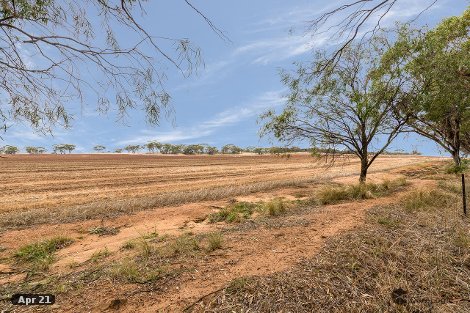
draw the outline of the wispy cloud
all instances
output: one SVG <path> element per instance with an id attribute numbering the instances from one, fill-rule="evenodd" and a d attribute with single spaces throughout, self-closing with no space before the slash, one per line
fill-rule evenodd
<path id="1" fill-rule="evenodd" d="M 309 35 L 287 35 L 283 37 L 270 38 L 263 40 L 259 40 L 240 46 L 234 51 L 234 55 L 250 55 L 253 64 L 257 64 L 266 65 L 273 62 L 282 61 L 294 57 L 302 55 L 311 51 L 315 48 L 324 47 L 328 42 L 328 34 L 323 34 L 314 38 Z"/>
<path id="2" fill-rule="evenodd" d="M 272 107 L 278 106 L 285 102 L 285 99 L 282 95 L 284 91 L 268 91 L 254 98 L 243 105 L 226 110 L 219 113 L 212 118 L 202 122 L 196 126 L 177 129 L 167 132 L 157 132 L 146 130 L 142 130 L 139 135 L 124 140 L 118 141 L 114 144 L 118 145 L 141 144 L 152 140 L 156 140 L 162 142 L 173 142 L 173 143 L 198 139 L 209 136 L 219 129 L 225 127 L 229 127 L 259 114 L 265 110 Z"/>

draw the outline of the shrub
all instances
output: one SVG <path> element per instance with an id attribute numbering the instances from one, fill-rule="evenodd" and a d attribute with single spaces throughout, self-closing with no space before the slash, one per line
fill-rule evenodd
<path id="1" fill-rule="evenodd" d="M 176 240 L 167 246 L 169 250 L 170 255 L 174 256 L 181 255 L 191 254 L 195 252 L 200 250 L 199 240 L 196 238 L 188 234 L 184 234 L 176 239 Z"/>
<path id="2" fill-rule="evenodd" d="M 141 266 L 133 260 L 126 259 L 121 262 L 114 264 L 110 271 L 111 277 L 112 277 L 118 280 L 123 280 L 130 283 L 140 283 L 138 284 L 148 283 L 159 279 L 166 273 L 160 268 L 155 268 L 143 265 Z"/>
<path id="3" fill-rule="evenodd" d="M 207 235 L 207 239 L 208 243 L 207 250 L 210 252 L 214 251 L 218 249 L 221 249 L 223 244 L 223 237 L 221 233 L 212 233 Z"/>
<path id="4" fill-rule="evenodd" d="M 392 181 L 386 180 L 379 184 L 370 183 L 333 187 L 326 187 L 320 190 L 320 191 L 316 196 L 320 204 L 332 204 L 347 200 L 357 200 L 374 198 L 376 197 L 385 195 L 398 189 L 399 188 L 408 184 L 405 179 L 401 178 Z"/>
<path id="5" fill-rule="evenodd" d="M 277 216 L 282 214 L 285 213 L 286 209 L 286 206 L 282 199 L 275 199 L 273 200 L 268 202 L 263 205 L 265 209 L 270 216 Z"/>
<path id="6" fill-rule="evenodd" d="M 447 174 L 457 174 L 466 172 L 469 169 L 470 161 L 466 159 L 462 160 L 460 167 L 454 164 L 448 165 L 445 170 Z"/>
<path id="7" fill-rule="evenodd" d="M 230 223 L 239 222 L 243 219 L 248 219 L 252 215 L 254 211 L 257 206 L 257 204 L 246 202 L 238 202 L 233 204 L 232 204 L 227 207 L 223 208 L 219 211 L 211 214 L 208 217 L 210 223 L 212 223 L 224 221 Z"/>

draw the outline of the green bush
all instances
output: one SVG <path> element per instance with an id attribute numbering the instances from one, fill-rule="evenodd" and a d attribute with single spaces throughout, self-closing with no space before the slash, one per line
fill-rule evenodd
<path id="1" fill-rule="evenodd" d="M 240 222 L 241 220 L 250 218 L 257 206 L 258 205 L 254 203 L 244 202 L 238 202 L 227 207 L 223 208 L 219 211 L 211 214 L 208 217 L 210 223 L 214 223 L 224 221 L 230 223 Z"/>
<path id="2" fill-rule="evenodd" d="M 455 174 L 464 173 L 468 171 L 470 165 L 470 161 L 466 159 L 463 159 L 460 166 L 458 166 L 454 164 L 448 165 L 446 168 L 446 173 L 449 174 Z"/>
<path id="3" fill-rule="evenodd" d="M 55 237 L 53 238 L 21 247 L 14 255 L 17 260 L 24 263 L 30 264 L 33 269 L 37 269 L 46 270 L 49 266 L 54 260 L 54 253 L 58 250 L 70 245 L 73 241 L 72 239 L 65 237 Z"/>

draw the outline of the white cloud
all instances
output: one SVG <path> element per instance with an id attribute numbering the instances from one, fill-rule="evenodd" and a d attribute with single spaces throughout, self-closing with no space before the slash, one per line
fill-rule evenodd
<path id="1" fill-rule="evenodd" d="M 232 108 L 219 113 L 211 119 L 204 121 L 196 126 L 192 127 L 177 129 L 167 132 L 155 132 L 147 130 L 142 130 L 140 135 L 124 140 L 116 142 L 117 145 L 141 144 L 152 140 L 156 140 L 162 142 L 179 142 L 187 140 L 192 140 L 206 137 L 212 134 L 218 129 L 230 126 L 258 115 L 267 109 L 281 104 L 285 102 L 285 98 L 282 97 L 283 90 L 281 91 L 269 91 L 262 94 L 249 101 L 244 105 Z"/>

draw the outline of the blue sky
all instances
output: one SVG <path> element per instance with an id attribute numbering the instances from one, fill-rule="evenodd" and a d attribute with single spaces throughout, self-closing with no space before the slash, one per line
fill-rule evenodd
<path id="1" fill-rule="evenodd" d="M 168 80 L 165 85 L 172 97 L 171 103 L 174 110 L 172 118 L 162 121 L 159 126 L 147 126 L 142 112 L 131 111 L 126 121 L 116 121 L 116 116 L 111 113 L 104 116 L 98 114 L 92 104 L 82 107 L 77 103 L 71 103 L 71 110 L 76 114 L 71 129 L 55 129 L 53 136 L 36 133 L 18 121 L 3 136 L 3 144 L 13 144 L 22 148 L 28 145 L 40 145 L 48 148 L 55 143 L 73 143 L 77 145 L 77 152 L 91 151 L 94 145 L 103 144 L 110 150 L 130 144 L 143 144 L 150 140 L 175 143 L 206 143 L 218 146 L 229 143 L 241 146 L 270 146 L 269 138 L 259 138 L 258 133 L 260 126 L 257 122 L 258 117 L 265 109 L 282 107 L 286 90 L 280 81 L 278 73 L 280 68 L 289 69 L 294 61 L 308 61 L 311 56 L 312 49 L 329 47 L 331 43 L 327 34 L 313 38 L 305 34 L 306 22 L 332 6 L 337 6 L 341 1 L 274 0 L 240 1 L 193 0 L 193 4 L 210 18 L 229 38 L 231 42 L 220 39 L 197 14 L 182 1 L 146 1 L 147 16 L 142 17 L 142 23 L 151 34 L 178 37 L 187 37 L 202 49 L 205 67 L 200 69 L 198 74 L 185 79 L 171 67 L 167 68 Z M 440 0 L 434 7 L 423 14 L 417 22 L 418 25 L 426 24 L 432 27 L 445 17 L 461 14 L 468 4 L 468 0 Z M 381 24 L 392 26 L 395 21 L 408 21 L 429 4 L 427 0 L 401 0 Z M 416 136 L 410 136 L 398 139 L 389 150 L 400 149 L 409 151 L 415 147 L 425 154 L 440 155 L 436 145 Z"/>

